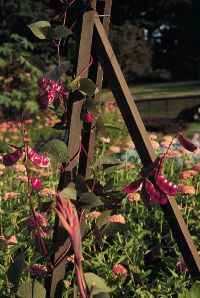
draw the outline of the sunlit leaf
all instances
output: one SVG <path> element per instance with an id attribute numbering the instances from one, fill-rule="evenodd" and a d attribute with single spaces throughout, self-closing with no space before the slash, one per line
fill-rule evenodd
<path id="1" fill-rule="evenodd" d="M 40 21 L 27 25 L 35 36 L 40 39 L 46 39 L 47 37 L 46 33 L 41 31 L 41 29 L 48 28 L 48 27 L 51 28 L 51 24 L 47 21 Z"/>

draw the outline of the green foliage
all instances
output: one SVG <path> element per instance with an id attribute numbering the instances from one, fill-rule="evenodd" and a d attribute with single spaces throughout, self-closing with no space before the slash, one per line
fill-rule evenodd
<path id="1" fill-rule="evenodd" d="M 32 112 L 38 111 L 38 108 L 34 104 L 34 100 L 37 88 L 36 86 L 36 82 L 39 75 L 39 71 L 35 68 L 30 65 L 24 58 L 20 57 L 20 49 L 24 52 L 24 56 L 29 55 L 29 51 L 33 49 L 32 43 L 28 42 L 27 39 L 21 37 L 16 34 L 11 34 L 9 43 L 3 43 L 0 49 L 1 58 L 0 61 L 0 76 L 1 80 L 0 93 L 0 102 L 1 108 L 5 115 L 10 113 L 15 108 L 15 115 L 17 115 L 16 111 L 27 105 Z"/>
<path id="2" fill-rule="evenodd" d="M 52 163 L 60 163 L 67 162 L 69 158 L 67 152 L 67 148 L 66 144 L 62 141 L 58 139 L 54 139 L 49 141 L 41 148 L 40 153 L 49 157 Z"/>
<path id="3" fill-rule="evenodd" d="M 36 298 L 40 297 L 41 298 L 45 298 L 46 296 L 46 291 L 43 285 L 36 280 L 36 279 L 32 281 L 33 280 L 29 280 L 31 279 L 27 280 L 20 285 L 19 288 L 17 292 L 17 296 L 23 298 Z"/>
<path id="4" fill-rule="evenodd" d="M 200 293 L 200 283 L 198 280 L 191 288 L 188 295 L 188 298 L 198 298 Z"/>
<path id="5" fill-rule="evenodd" d="M 112 45 L 115 53 L 119 61 L 120 65 L 127 80 L 130 82 L 141 80 L 144 80 L 152 76 L 152 57 L 153 53 L 152 52 L 150 43 L 145 39 L 144 32 L 143 28 L 138 28 L 140 27 L 134 25 L 129 22 L 127 22 L 121 26 L 111 26 L 110 31 L 110 36 Z"/>
<path id="6" fill-rule="evenodd" d="M 48 39 L 49 35 L 48 33 L 48 29 L 51 28 L 51 24 L 47 21 L 38 21 L 29 25 L 28 26 L 32 32 L 37 38 L 42 39 Z"/>
<path id="7" fill-rule="evenodd" d="M 95 274 L 93 273 L 88 272 L 84 274 L 84 276 L 86 280 L 87 287 L 88 287 L 90 291 L 94 285 L 94 290 L 93 294 L 95 295 L 103 292 L 107 293 L 112 291 L 112 289 L 107 286 L 104 280 Z"/>

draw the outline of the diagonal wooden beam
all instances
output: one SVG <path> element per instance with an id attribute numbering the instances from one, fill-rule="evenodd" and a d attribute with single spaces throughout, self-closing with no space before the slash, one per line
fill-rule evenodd
<path id="1" fill-rule="evenodd" d="M 121 70 L 105 32 L 102 24 L 97 14 L 95 15 L 94 40 L 97 56 L 107 77 L 109 84 L 121 113 L 137 151 L 144 166 L 147 167 L 155 160 L 156 156 L 149 139 L 148 135 L 134 101 Z M 161 206 L 172 232 L 174 238 L 180 250 L 192 277 L 197 278 L 200 276 L 200 258 L 187 227 L 187 226 L 177 205 L 174 197 L 170 197 L 167 204 Z"/>

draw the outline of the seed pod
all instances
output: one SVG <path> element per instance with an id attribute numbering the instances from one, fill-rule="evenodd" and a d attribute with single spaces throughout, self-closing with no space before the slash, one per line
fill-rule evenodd
<path id="1" fill-rule="evenodd" d="M 158 159 L 157 157 L 157 161 L 156 166 L 154 166 L 151 173 L 149 174 L 155 179 L 157 179 L 161 174 L 162 176 L 162 167 L 164 163 L 164 159 L 159 157 Z"/>
<path id="2" fill-rule="evenodd" d="M 88 123 L 92 123 L 93 119 L 93 115 L 89 112 L 84 112 L 82 115 L 81 120 L 84 122 Z"/>
<path id="3" fill-rule="evenodd" d="M 152 200 L 156 203 L 161 204 L 165 204 L 167 203 L 167 199 L 168 199 L 166 194 L 156 189 L 152 182 L 147 179 L 146 178 L 145 185 L 145 189 L 151 200 Z"/>
<path id="4" fill-rule="evenodd" d="M 32 148 L 28 147 L 28 156 L 31 161 L 36 165 L 40 167 L 48 167 L 50 164 L 50 158 L 46 156 L 41 155 L 34 151 Z"/>
<path id="5" fill-rule="evenodd" d="M 179 133 L 178 139 L 180 144 L 187 150 L 191 152 L 195 152 L 193 151 L 197 150 L 197 146 L 195 145 L 182 135 L 182 133 Z"/>
<path id="6" fill-rule="evenodd" d="M 41 77 L 37 82 L 39 88 L 41 89 L 47 86 L 48 78 L 46 77 Z"/>
<path id="7" fill-rule="evenodd" d="M 177 193 L 178 189 L 178 186 L 174 184 L 174 183 L 167 180 L 163 175 L 159 175 L 155 181 L 156 184 L 161 191 L 168 195 L 173 196 Z"/>
<path id="8" fill-rule="evenodd" d="M 22 148 L 18 148 L 17 150 L 11 153 L 7 154 L 4 156 L 3 157 L 3 164 L 6 166 L 11 166 L 15 164 L 22 156 L 23 155 L 23 151 Z"/>
<path id="9" fill-rule="evenodd" d="M 60 83 L 59 85 L 59 83 L 52 80 L 50 80 L 50 84 L 54 90 L 58 91 L 56 92 L 60 94 L 62 91 L 62 87 Z"/>
<path id="10" fill-rule="evenodd" d="M 134 193 L 140 186 L 143 181 L 144 181 L 143 178 L 140 179 L 130 183 L 129 184 L 125 186 L 124 191 L 126 193 Z"/>
<path id="11" fill-rule="evenodd" d="M 31 186 L 32 184 L 33 189 L 38 190 L 42 187 L 42 179 L 40 178 L 36 178 L 32 177 L 30 180 L 31 182 Z"/>

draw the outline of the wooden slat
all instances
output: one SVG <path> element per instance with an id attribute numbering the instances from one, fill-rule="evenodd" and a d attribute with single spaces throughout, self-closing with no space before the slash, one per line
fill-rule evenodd
<path id="1" fill-rule="evenodd" d="M 116 101 L 134 144 L 144 166 L 147 167 L 155 160 L 156 156 L 148 137 L 148 135 L 134 101 L 113 51 L 105 32 L 98 15 L 95 16 L 95 27 L 94 31 L 96 51 L 103 68 L 104 72 L 106 72 L 108 81 Z M 171 197 L 166 205 L 161 206 L 167 221 L 172 231 L 175 240 L 180 250 L 188 268 L 192 276 L 195 277 L 199 276 L 200 272 L 200 259 L 197 251 L 190 234 L 176 203 L 175 199 Z"/>
<path id="2" fill-rule="evenodd" d="M 90 162 L 93 162 L 95 143 L 95 131 L 90 128 L 95 126 L 95 119 L 92 124 L 84 123 L 84 128 L 82 138 L 82 145 L 87 153 L 88 157 L 87 159 L 85 152 L 81 151 L 79 163 L 79 174 L 83 175 L 88 180 L 91 176 L 91 166 Z M 103 71 L 101 66 L 96 56 L 95 47 L 95 42 L 93 38 L 91 54 L 93 58 L 93 63 L 90 68 L 88 76 L 92 81 L 96 83 L 96 85 L 99 90 L 94 99 L 97 100 L 100 98 L 102 86 L 103 78 Z M 103 1 L 97 1 L 97 5 L 96 9 L 99 15 L 102 15 L 101 19 L 106 35 L 108 35 L 110 18 L 112 4 L 112 0 L 107 0 Z"/>
<path id="3" fill-rule="evenodd" d="M 94 22 L 94 11 L 89 11 L 84 14 L 76 32 L 78 39 L 77 44 L 76 65 L 76 69 L 75 73 L 79 74 L 82 69 L 89 63 L 90 57 L 93 30 Z M 82 122 L 80 119 L 80 115 L 82 107 L 83 99 L 78 101 L 74 101 L 70 109 L 70 116 L 69 114 L 70 121 L 69 126 L 70 128 L 68 142 L 68 154 L 70 159 L 78 152 L 80 145 L 80 139 L 82 126 Z M 65 275 L 65 269 L 66 263 L 64 259 L 63 262 L 55 269 L 47 287 L 47 297 L 56 298 L 62 298 L 63 283 L 63 279 Z M 68 243 L 67 235 L 63 230 L 58 227 L 58 221 L 56 218 L 53 241 L 58 245 L 58 249 L 53 258 L 55 260 L 66 250 Z M 69 165 L 66 172 L 61 174 L 58 190 L 62 190 L 64 187 L 68 186 L 73 187 L 73 175 L 77 170 L 78 160 L 74 160 L 74 162 Z M 82 77 L 87 77 L 88 70 L 82 74 Z"/>

